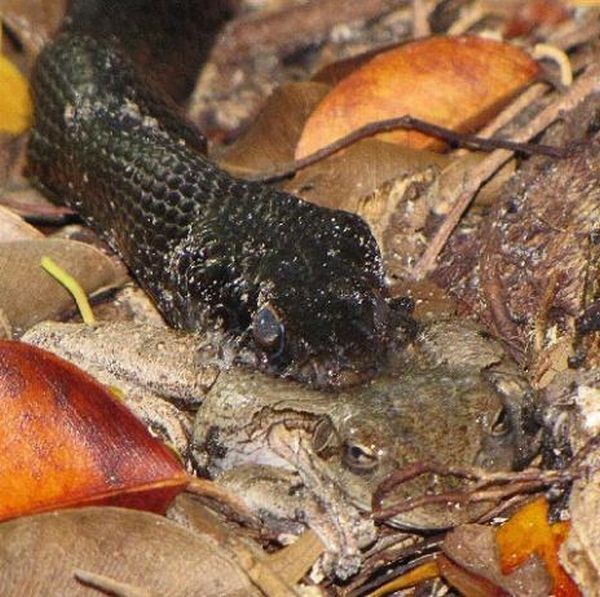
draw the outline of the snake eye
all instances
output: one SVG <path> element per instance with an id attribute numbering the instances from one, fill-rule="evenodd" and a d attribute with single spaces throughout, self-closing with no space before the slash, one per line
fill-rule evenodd
<path id="1" fill-rule="evenodd" d="M 356 443 L 345 443 L 343 455 L 343 463 L 353 472 L 359 474 L 364 473 L 368 473 L 374 470 L 379 464 L 377 456 L 369 447 Z"/>
<path id="2" fill-rule="evenodd" d="M 252 328 L 254 337 L 257 343 L 264 348 L 276 349 L 278 355 L 283 350 L 284 334 L 284 326 L 282 321 L 275 309 L 271 305 L 267 303 L 258 310 L 253 319 Z"/>

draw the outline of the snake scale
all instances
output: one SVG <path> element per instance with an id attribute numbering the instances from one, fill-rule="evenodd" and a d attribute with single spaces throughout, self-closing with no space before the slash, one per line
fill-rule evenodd
<path id="1" fill-rule="evenodd" d="M 60 33 L 39 55 L 32 77 L 35 119 L 28 150 L 28 170 L 33 180 L 50 196 L 72 207 L 120 255 L 170 324 L 185 330 L 202 330 L 217 324 L 236 348 L 241 362 L 320 386 L 352 383 L 376 371 L 393 337 L 411 326 L 406 311 L 388 296 L 379 249 L 367 225 L 358 215 L 317 206 L 266 185 L 233 178 L 204 156 L 204 140 L 185 119 L 130 49 L 121 26 L 110 32 L 112 14 L 122 23 L 150 14 L 165 3 L 139 0 L 123 3 L 76 0 Z M 171 4 L 168 17 L 189 23 L 189 11 L 201 19 L 208 2 L 192 0 Z M 177 25 L 171 27 L 174 35 L 185 30 Z"/>

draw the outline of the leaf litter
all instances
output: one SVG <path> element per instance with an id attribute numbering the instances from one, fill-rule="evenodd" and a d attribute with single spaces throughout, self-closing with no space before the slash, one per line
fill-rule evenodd
<path id="1" fill-rule="evenodd" d="M 522 141 L 546 131 L 543 144 L 574 148 L 565 161 L 540 156 L 528 157 L 499 149 L 486 156 L 455 150 L 442 155 L 406 152 L 384 140 L 364 140 L 305 169 L 285 185 L 309 200 L 361 213 L 375 230 L 393 281 L 410 293 L 418 276 L 441 288 L 454 304 L 448 308 L 480 319 L 492 334 L 503 340 L 515 359 L 529 370 L 530 383 L 541 389 L 551 447 L 546 447 L 545 466 L 561 466 L 557 454 L 568 464 L 570 454 L 589 447 L 584 463 L 592 474 L 597 468 L 597 451 L 593 445 L 598 407 L 598 328 L 593 315 L 598 299 L 597 231 L 600 214 L 596 165 L 598 102 L 594 51 L 589 42 L 600 32 L 599 15 L 593 6 L 576 13 L 567 2 L 531 2 L 501 7 L 505 14 L 497 14 L 498 3 L 482 2 L 478 14 L 446 16 L 445 28 L 457 30 L 470 20 L 469 34 L 497 28 L 530 48 L 539 39 L 565 48 L 574 66 L 575 80 L 572 90 L 553 89 L 547 82 L 554 66 L 544 61 L 544 75 L 494 119 L 490 133 Z M 490 545 L 491 527 L 457 527 L 443 544 L 438 570 L 447 581 L 468 595 L 471 587 L 489 587 L 506 591 L 539 592 L 557 579 L 547 557 L 560 557 L 566 571 L 584 592 L 598 580 L 596 558 L 598 543 L 587 522 L 598 501 L 597 488 L 582 475 L 562 509 L 572 515 L 571 531 L 560 549 L 544 539 L 559 522 L 549 523 L 546 509 L 529 516 L 526 506 L 516 514 L 534 522 L 531 533 L 544 547 L 546 556 L 522 564 L 530 574 L 517 589 L 498 574 L 499 558 Z M 273 101 L 241 139 L 221 153 L 223 166 L 258 176 L 291 163 L 306 120 L 325 91 L 322 83 L 294 84 Z M 1 299 L 4 315 L 15 329 L 24 329 L 39 320 L 64 312 L 65 298 L 22 315 L 19 303 L 30 303 L 30 296 L 49 294 L 40 278 L 34 278 L 12 247 L 4 263 L 17 265 L 15 273 L 3 269 L 4 294 L 23 298 Z M 396 27 L 389 24 L 404 22 L 404 34 L 410 29 L 411 11 L 398 7 L 397 12 L 369 18 L 377 44 Z M 368 568 L 337 592 L 357 594 L 390 566 L 379 568 Z M 476 553 L 459 554 L 449 539 L 462 535 L 462 543 L 487 540 L 486 557 Z M 494 186 L 495 171 L 509 159 L 518 174 Z M 115 274 L 110 280 L 83 285 L 89 290 L 122 281 Z M 464 123 L 472 121 L 462 99 L 458 113 Z M 441 8 L 431 13 L 429 23 L 440 28 Z M 335 42 L 327 38 L 321 50 L 331 58 Z M 281 67 L 286 45 L 273 43 Z M 369 48 L 368 36 L 357 34 L 357 44 Z M 468 578 L 469 574 L 485 578 L 488 586 Z M 147 587 L 138 577 L 129 581 L 134 587 Z M 214 138 L 227 138 L 229 133 L 214 129 Z M 560 515 L 560 502 L 551 508 L 551 517 Z M 427 94 L 416 97 L 417 104 L 426 104 Z M 480 188 L 485 181 L 489 190 L 486 200 Z M 195 105 L 195 119 L 207 121 Z M 341 83 L 357 75 L 339 74 Z M 99 567 L 87 566 L 91 573 L 103 574 Z M 562 111 L 574 110 L 561 124 Z M 92 262 L 101 263 L 105 257 L 99 252 Z M 80 275 L 96 268 L 85 264 Z M 6 24 L 14 28 L 13 12 Z M 532 69 L 524 82 L 533 82 Z M 507 100 L 516 91 L 500 94 Z M 24 282 L 15 276 L 27 271 Z M 26 252 L 35 253 L 30 240 Z M 239 21 L 242 33 L 249 24 Z M 537 116 L 538 128 L 529 125 Z M 447 184 L 451 168 L 453 185 Z M 513 532 L 508 522 L 504 534 Z M 556 487 L 548 495 L 556 498 Z"/>

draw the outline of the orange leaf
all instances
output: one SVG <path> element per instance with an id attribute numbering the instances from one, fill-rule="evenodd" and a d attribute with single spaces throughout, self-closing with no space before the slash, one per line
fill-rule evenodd
<path id="1" fill-rule="evenodd" d="M 504 574 L 509 574 L 532 555 L 537 554 L 543 561 L 553 581 L 554 589 L 553 594 L 557 597 L 568 597 L 581 595 L 579 589 L 560 564 L 558 557 L 558 549 L 568 534 L 569 526 L 568 522 L 561 522 L 550 525 L 548 521 L 548 504 L 544 498 L 539 498 L 521 508 L 508 522 L 498 529 L 496 537 L 500 558 L 501 569 Z"/>
<path id="2" fill-rule="evenodd" d="M 508 38 L 526 35 L 541 25 L 554 25 L 566 20 L 569 16 L 569 12 L 567 8 L 561 0 L 532 0 L 518 5 L 515 12 L 504 26 L 504 36 Z"/>
<path id="3" fill-rule="evenodd" d="M 69 363 L 48 352 L 24 343 L 0 340 L 0 407 L 2 411 L 2 424 L 0 428 L 0 450 L 4 456 L 0 471 L 0 520 L 59 508 L 97 504 L 116 505 L 163 512 L 176 494 L 187 485 L 186 473 L 170 450 L 148 433 L 144 425 L 102 386 L 88 375 Z"/>
<path id="4" fill-rule="evenodd" d="M 0 132 L 4 132 L 17 135 L 23 132 L 30 126 L 33 110 L 28 85 L 25 79 L 14 65 L 4 56 L 0 53 L 0 89 L 3 91 L 0 94 Z"/>
<path id="5" fill-rule="evenodd" d="M 526 53 L 510 45 L 473 36 L 457 37 L 433 37 L 409 43 L 378 55 L 336 85 L 317 107 L 308 120 L 296 150 L 296 158 L 300 159 L 341 138 L 367 124 L 407 114 L 458 131 L 474 131 L 538 75 L 539 67 Z M 400 130 L 380 135 L 381 139 L 420 149 L 440 146 L 439 141 L 416 131 Z"/>

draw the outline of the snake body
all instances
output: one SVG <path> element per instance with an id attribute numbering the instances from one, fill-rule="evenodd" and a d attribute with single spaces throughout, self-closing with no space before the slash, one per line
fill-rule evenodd
<path id="1" fill-rule="evenodd" d="M 70 206 L 113 247 L 153 299 L 170 325 L 195 331 L 217 323 L 254 365 L 320 385 L 350 382 L 377 368 L 393 330 L 408 320 L 404 311 L 396 309 L 387 297 L 381 258 L 376 242 L 364 220 L 353 214 L 316 206 L 263 184 L 236 179 L 217 167 L 203 155 L 204 141 L 149 79 L 115 37 L 95 34 L 73 19 L 39 57 L 31 80 L 36 116 L 28 151 L 29 174 L 47 193 Z"/>

